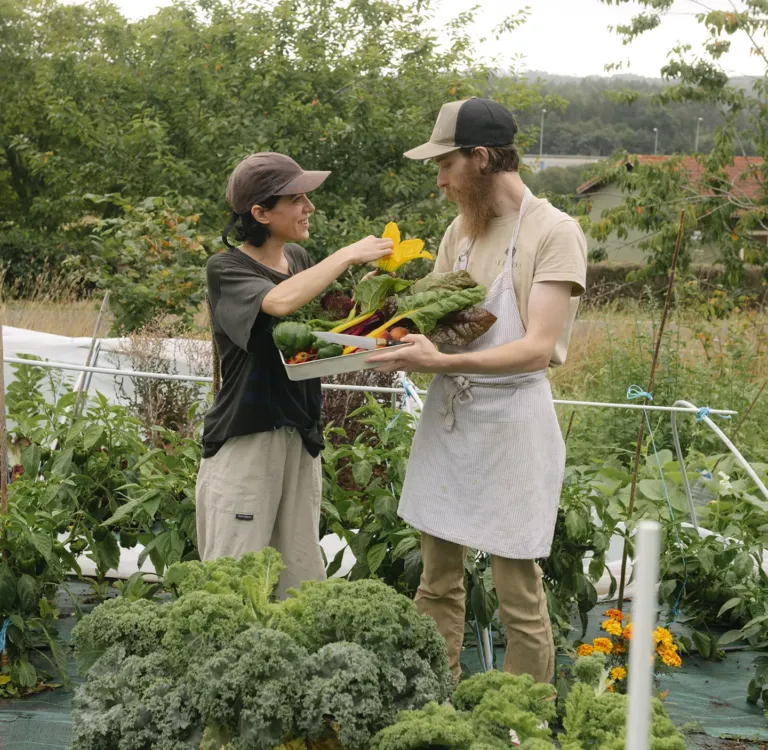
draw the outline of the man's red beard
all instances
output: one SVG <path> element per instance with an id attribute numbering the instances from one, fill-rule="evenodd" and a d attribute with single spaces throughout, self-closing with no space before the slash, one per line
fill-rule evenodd
<path id="1" fill-rule="evenodd" d="M 481 172 L 473 165 L 467 165 L 461 180 L 461 185 L 452 191 L 459 208 L 462 219 L 462 233 L 466 236 L 473 239 L 481 235 L 486 231 L 490 219 L 494 217 L 493 188 L 492 174 L 485 174 Z"/>

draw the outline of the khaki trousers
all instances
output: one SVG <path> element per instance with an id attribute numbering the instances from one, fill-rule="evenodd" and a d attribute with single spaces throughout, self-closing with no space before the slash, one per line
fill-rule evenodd
<path id="1" fill-rule="evenodd" d="M 506 630 L 507 644 L 503 670 L 515 674 L 530 674 L 539 682 L 550 682 L 554 675 L 555 650 L 540 567 L 532 560 L 520 560 L 491 556 L 492 573 L 499 602 L 500 619 Z M 465 601 L 464 573 L 465 547 L 422 533 L 421 542 L 424 567 L 415 601 L 418 611 L 432 616 L 447 643 L 450 667 L 456 683 L 462 674 L 459 659 L 464 637 Z"/>
<path id="2" fill-rule="evenodd" d="M 196 516 L 199 554 L 203 562 L 224 556 L 237 558 L 249 551 L 259 551 L 269 545 L 280 552 L 286 567 L 281 576 L 277 591 L 278 598 L 284 598 L 286 590 L 306 580 L 326 580 L 326 575 L 319 539 L 320 505 L 322 490 L 321 458 L 311 458 L 295 428 L 281 428 L 273 431 L 230 438 L 212 458 L 201 460 L 196 489 Z"/>

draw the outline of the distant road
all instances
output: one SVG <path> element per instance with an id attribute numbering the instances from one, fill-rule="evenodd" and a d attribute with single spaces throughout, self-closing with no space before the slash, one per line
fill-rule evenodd
<path id="1" fill-rule="evenodd" d="M 562 167 L 579 166 L 593 164 L 602 161 L 606 157 L 571 155 L 550 155 L 544 154 L 543 156 L 533 155 L 524 155 L 521 160 L 535 171 L 540 171 L 547 168 L 554 167 Z"/>

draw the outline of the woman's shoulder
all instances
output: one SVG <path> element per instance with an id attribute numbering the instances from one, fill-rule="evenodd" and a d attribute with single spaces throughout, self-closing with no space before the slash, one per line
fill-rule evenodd
<path id="1" fill-rule="evenodd" d="M 307 250 L 298 244 L 292 243 L 286 243 L 284 252 L 291 257 L 294 262 L 293 266 L 301 270 L 305 270 L 314 264 Z"/>

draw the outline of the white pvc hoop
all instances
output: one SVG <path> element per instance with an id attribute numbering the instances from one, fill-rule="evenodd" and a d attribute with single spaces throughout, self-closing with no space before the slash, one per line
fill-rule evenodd
<path id="1" fill-rule="evenodd" d="M 36 360 L 14 357 L 3 357 L 5 363 L 26 365 L 45 368 L 104 374 L 127 377 L 150 378 L 161 380 L 212 383 L 214 378 L 208 376 L 178 375 L 101 367 L 90 367 L 70 363 Z M 553 399 L 554 404 L 577 407 L 616 408 L 620 409 L 697 414 L 699 410 L 693 406 L 659 406 L 604 402 Z M 403 387 L 378 387 L 322 383 L 322 389 L 332 390 L 395 394 L 415 396 L 409 387 L 407 392 Z M 712 408 L 709 413 L 719 415 L 734 415 L 738 413 L 732 410 Z M 428 393 L 422 389 L 416 389 L 416 395 L 422 396 Z"/>

